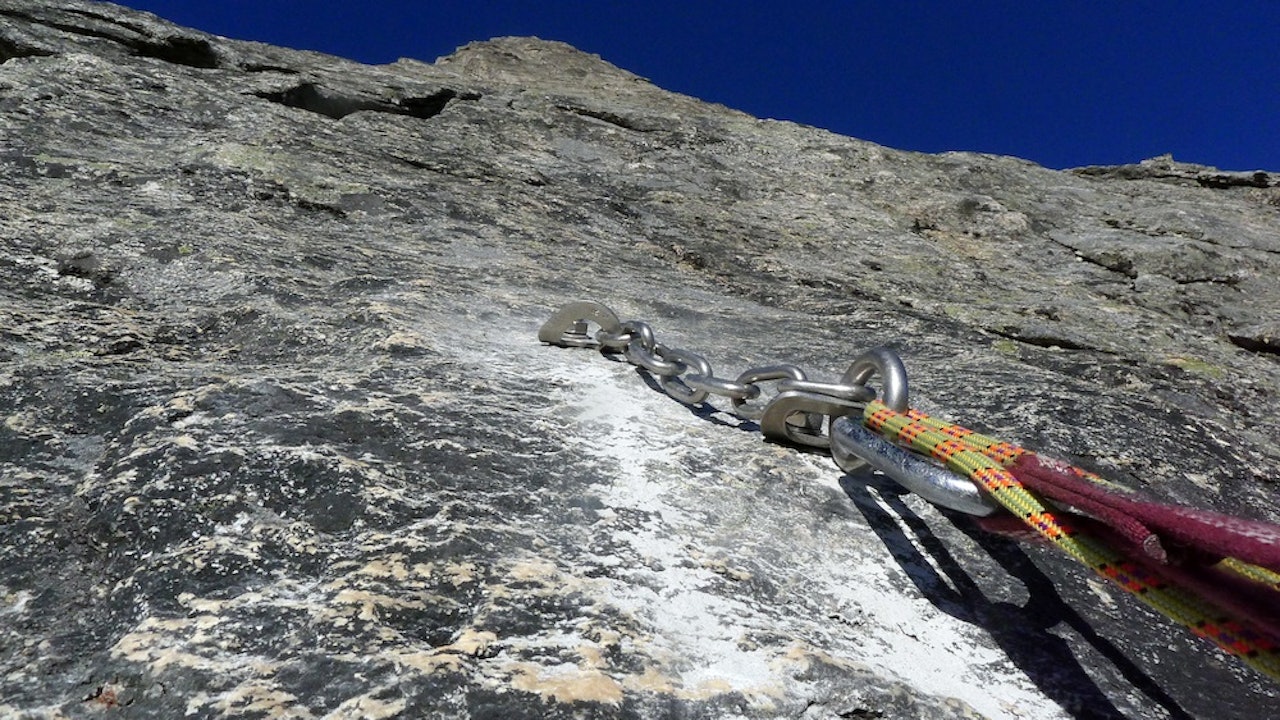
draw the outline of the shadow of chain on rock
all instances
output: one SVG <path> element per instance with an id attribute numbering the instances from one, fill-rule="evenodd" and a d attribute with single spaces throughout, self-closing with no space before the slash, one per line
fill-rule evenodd
<path id="1" fill-rule="evenodd" d="M 1098 634 L 1086 619 L 1064 601 L 1048 576 L 1041 572 L 1015 542 L 983 532 L 965 519 L 944 511 L 955 527 L 968 536 L 1008 573 L 1025 585 L 1029 597 L 1023 606 L 989 599 L 923 519 L 902 502 L 903 491 L 888 479 L 866 470 L 842 476 L 840 485 L 914 585 L 938 610 L 984 629 L 1007 656 L 1046 695 L 1074 717 L 1082 719 L 1125 717 L 1084 669 L 1065 641 L 1049 630 L 1063 622 L 1116 668 L 1123 678 L 1176 720 L 1188 720 L 1193 717 L 1111 641 Z M 908 538 L 904 525 L 914 537 Z"/>

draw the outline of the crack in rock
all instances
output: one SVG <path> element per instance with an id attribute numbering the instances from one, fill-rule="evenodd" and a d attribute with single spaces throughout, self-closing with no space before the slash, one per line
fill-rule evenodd
<path id="1" fill-rule="evenodd" d="M 290 107 L 312 112 L 334 119 L 341 119 L 356 112 L 370 111 L 404 115 L 422 119 L 429 119 L 441 113 L 451 100 L 477 100 L 482 96 L 473 92 L 462 92 L 449 88 L 423 96 L 413 96 L 391 100 L 364 97 L 333 90 L 317 83 L 305 82 L 282 91 L 253 93 L 258 97 Z"/>

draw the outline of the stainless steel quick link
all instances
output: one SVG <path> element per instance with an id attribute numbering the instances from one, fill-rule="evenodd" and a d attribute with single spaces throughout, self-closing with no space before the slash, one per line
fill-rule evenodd
<path id="1" fill-rule="evenodd" d="M 561 307 L 539 330 L 539 340 L 557 346 L 594 348 L 606 353 L 618 353 L 656 378 L 659 387 L 672 398 L 689 405 L 703 404 L 711 394 L 729 398 L 735 416 L 756 422 L 769 440 L 803 447 L 829 449 L 839 467 L 849 473 L 869 464 L 911 491 L 940 506 L 975 515 L 989 515 L 997 507 L 993 500 L 966 478 L 870 432 L 855 419 L 876 398 L 898 413 L 907 411 L 909 393 L 906 369 L 898 355 L 887 347 L 874 348 L 854 359 L 838 382 L 813 381 L 803 369 L 790 363 L 750 368 L 732 380 L 715 376 L 709 361 L 697 352 L 661 345 L 649 324 L 637 320 L 622 322 L 607 306 L 592 302 L 574 302 Z M 766 403 L 751 402 L 762 398 L 762 383 L 776 383 L 777 392 Z M 867 384 L 878 377 L 879 390 Z"/>
<path id="2" fill-rule="evenodd" d="M 669 376 L 663 375 L 658 378 L 659 385 L 668 395 L 681 402 L 695 405 L 703 402 L 709 396 L 706 390 L 692 388 L 678 374 Z M 701 377 L 713 377 L 711 364 L 702 356 L 687 350 L 662 348 L 660 354 L 664 360 L 671 361 L 677 364 L 683 373 L 689 370 L 696 370 L 696 374 Z"/>
<path id="3" fill-rule="evenodd" d="M 683 377 L 684 383 L 689 387 L 734 400 L 746 401 L 757 397 L 762 393 L 757 385 L 717 378 L 709 374 L 689 373 Z"/>
<path id="4" fill-rule="evenodd" d="M 634 339 L 625 346 L 624 356 L 629 362 L 642 368 L 657 376 L 664 377 L 677 376 L 685 369 L 679 362 L 663 359 L 671 354 L 672 350 L 660 344 L 648 349 L 639 339 Z"/>
<path id="5" fill-rule="evenodd" d="M 790 363 L 749 369 L 738 376 L 736 383 L 756 388 L 757 392 L 751 399 L 760 395 L 758 383 L 766 381 L 789 379 L 802 382 L 807 380 L 807 375 L 804 370 Z M 733 398 L 734 413 L 740 417 L 757 420 L 764 414 L 765 408 L 746 405 L 746 398 Z"/>
<path id="6" fill-rule="evenodd" d="M 841 380 L 842 385 L 864 385 L 873 375 L 880 375 L 882 382 L 881 402 L 896 412 L 903 413 L 908 409 L 908 385 L 905 367 L 896 352 L 884 347 L 877 347 L 868 351 L 854 360 L 846 371 Z"/>

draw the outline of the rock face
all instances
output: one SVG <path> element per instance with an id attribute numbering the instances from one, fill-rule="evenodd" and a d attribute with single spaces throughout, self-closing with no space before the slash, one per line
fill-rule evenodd
<path id="1" fill-rule="evenodd" d="M 1269 173 L 1225 173 L 1171 161 L 1058 173 L 1006 156 L 907 153 L 789 123 L 767 121 L 669 92 L 563 44 L 514 37 L 472 44 L 431 65 L 407 59 L 381 67 L 207 35 L 102 2 L 0 0 L 0 714 L 9 717 L 749 717 L 856 718 L 1269 717 L 1280 711 L 1272 683 L 1108 589 L 1050 551 L 991 537 L 870 475 L 843 475 L 826 457 L 763 442 L 753 426 L 711 406 L 691 409 L 660 394 L 627 364 L 537 343 L 537 328 L 561 303 L 589 297 L 652 323 L 665 343 L 706 353 L 722 374 L 787 360 L 832 379 L 864 348 L 889 343 L 906 358 L 916 406 L 1081 464 L 1171 500 L 1274 521 L 1280 518 L 1280 190 Z"/>

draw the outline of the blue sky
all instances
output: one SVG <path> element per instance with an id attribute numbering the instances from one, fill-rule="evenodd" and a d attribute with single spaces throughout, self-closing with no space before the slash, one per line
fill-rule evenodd
<path id="1" fill-rule="evenodd" d="M 1280 171 L 1280 2 L 1093 1 L 863 2 L 664 1 L 526 2 L 365 0 L 357 3 L 292 0 L 124 0 L 123 4 L 216 34 L 326 52 L 376 64 L 405 56 L 430 61 L 470 41 L 505 35 L 531 35 L 568 42 L 665 87 L 766 117 L 793 120 L 894 147 L 920 151 L 967 150 L 1015 155 L 1055 168 L 1133 162 L 1160 154 L 1228 169 Z"/>

